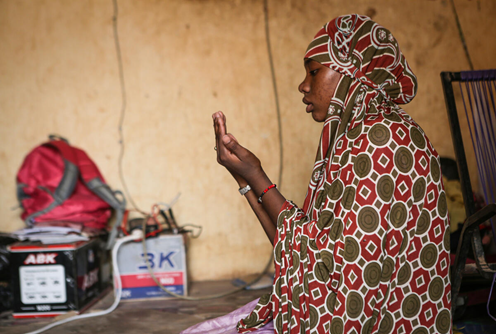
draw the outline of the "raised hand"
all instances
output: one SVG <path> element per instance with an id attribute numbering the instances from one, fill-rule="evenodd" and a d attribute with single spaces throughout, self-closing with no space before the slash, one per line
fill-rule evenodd
<path id="1" fill-rule="evenodd" d="M 272 184 L 270 180 L 263 170 L 259 159 L 252 153 L 239 144 L 235 137 L 231 134 L 227 133 L 226 126 L 226 116 L 220 111 L 213 114 L 214 127 L 216 144 L 217 158 L 218 163 L 225 167 L 237 181 L 240 187 L 250 186 L 252 190 L 245 194 L 245 196 L 264 229 L 271 243 L 275 240 L 276 228 L 276 223 L 279 212 L 285 200 L 277 189 L 272 190 L 264 196 L 263 204 L 258 203 L 258 194 L 260 194 Z"/>
<path id="2" fill-rule="evenodd" d="M 256 178 L 258 176 L 263 173 L 260 161 L 253 153 L 241 146 L 233 135 L 227 133 L 226 122 L 226 116 L 220 111 L 213 114 L 214 127 L 217 152 L 217 159 L 218 163 L 225 167 L 241 185 L 244 181 L 250 183 L 250 179 Z"/>

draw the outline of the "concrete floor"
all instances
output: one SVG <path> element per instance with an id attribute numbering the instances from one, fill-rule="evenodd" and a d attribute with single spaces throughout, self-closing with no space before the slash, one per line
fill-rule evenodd
<path id="1" fill-rule="evenodd" d="M 43 333 L 52 334 L 81 333 L 154 333 L 175 334 L 204 320 L 224 315 L 269 292 L 271 287 L 258 290 L 243 290 L 228 296 L 212 300 L 194 301 L 189 301 L 177 299 L 162 299 L 122 302 L 115 311 L 108 315 L 89 319 L 78 320 L 49 330 Z M 456 333 L 469 334 L 496 333 L 496 323 L 487 314 L 485 303 L 468 307 L 463 317 L 454 322 Z M 13 319 L 9 313 L 0 318 L 0 333 L 8 333 L 17 334 L 31 332 L 51 323 L 55 319 Z M 208 281 L 190 283 L 189 296 L 203 296 L 221 293 L 233 289 L 231 281 Z M 90 308 L 89 312 L 106 309 L 113 303 L 114 297 L 112 291 Z M 496 304 L 493 300 L 491 307 L 491 313 L 496 315 Z"/>
<path id="2" fill-rule="evenodd" d="M 228 296 L 212 300 L 194 301 L 189 301 L 177 299 L 136 301 L 128 301 L 122 302 L 115 311 L 108 315 L 87 319 L 83 319 L 59 326 L 45 332 L 49 334 L 84 333 L 156 333 L 175 334 L 204 320 L 224 315 L 259 297 L 263 294 L 270 292 L 270 287 L 258 290 L 243 290 Z M 11 315 L 6 315 L 0 321 L 0 333 L 8 333 L 17 334 L 30 332 L 40 328 L 55 320 L 53 319 L 13 319 Z M 209 282 L 194 282 L 189 285 L 189 296 L 200 296 L 216 294 L 233 289 L 230 281 L 211 281 Z M 101 300 L 91 307 L 89 311 L 106 309 L 111 305 L 114 299 L 113 293 L 109 293 Z"/>

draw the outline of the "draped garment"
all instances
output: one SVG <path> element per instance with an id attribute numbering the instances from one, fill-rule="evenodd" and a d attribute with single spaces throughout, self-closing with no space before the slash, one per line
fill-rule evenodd
<path id="1" fill-rule="evenodd" d="M 420 127 L 397 105 L 407 103 L 415 96 L 417 81 L 391 32 L 366 17 L 353 14 L 339 17 L 326 24 L 316 35 L 305 56 L 343 74 L 329 107 L 329 112 L 325 121 L 315 163 L 304 204 L 301 209 L 288 200 L 279 213 L 274 251 L 275 275 L 272 294 L 263 296 L 251 314 L 239 322 L 237 328 L 240 333 L 255 331 L 273 319 L 276 333 L 447 333 L 451 331 L 449 261 L 449 224 L 446 196 L 443 187 L 438 154 Z"/>

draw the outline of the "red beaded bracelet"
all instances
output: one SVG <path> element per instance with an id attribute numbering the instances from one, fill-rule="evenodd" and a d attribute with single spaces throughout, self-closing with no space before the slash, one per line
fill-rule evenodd
<path id="1" fill-rule="evenodd" d="M 258 203 L 262 203 L 262 198 L 265 194 L 266 193 L 271 189 L 274 188 L 276 188 L 276 184 L 271 184 L 273 185 L 268 186 L 261 194 L 258 199 Z"/>

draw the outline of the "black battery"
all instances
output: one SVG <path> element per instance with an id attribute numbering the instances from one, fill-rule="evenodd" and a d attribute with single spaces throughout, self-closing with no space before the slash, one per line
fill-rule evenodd
<path id="1" fill-rule="evenodd" d="M 98 238 L 65 244 L 51 244 L 47 245 L 30 242 L 21 242 L 13 244 L 8 247 L 11 254 L 11 284 L 14 298 L 13 303 L 13 318 L 52 317 L 72 311 L 82 312 L 100 298 L 110 288 L 110 265 L 108 251 L 105 250 L 104 243 Z"/>

